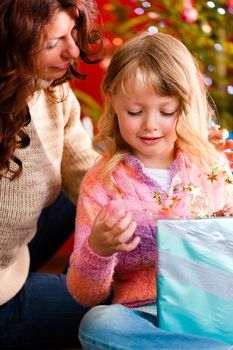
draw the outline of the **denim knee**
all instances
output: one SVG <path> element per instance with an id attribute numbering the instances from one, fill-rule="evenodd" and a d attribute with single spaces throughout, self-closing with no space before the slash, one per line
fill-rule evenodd
<path id="1" fill-rule="evenodd" d="M 205 337 L 194 336 L 187 334 L 168 332 L 158 328 L 150 321 L 143 317 L 140 312 L 128 308 L 117 304 L 98 306 L 88 311 L 81 322 L 79 334 L 79 339 L 84 350 L 127 350 L 129 349 L 140 350 L 144 349 L 149 350 L 171 350 L 169 349 L 180 350 L 188 349 L 197 350 L 233 350 L 233 347 L 221 342 L 216 341 Z"/>
<path id="2" fill-rule="evenodd" d="M 124 313 L 125 307 L 121 305 L 116 304 L 114 305 L 102 305 L 94 307 L 87 312 L 83 318 L 80 325 L 79 332 L 79 339 L 82 345 L 83 349 L 88 350 L 96 349 L 98 346 L 98 349 L 114 349 L 113 344 L 117 344 L 117 340 L 120 333 L 123 340 L 128 334 L 129 330 L 122 331 L 122 317 Z"/>
<path id="3" fill-rule="evenodd" d="M 124 308 L 124 306 L 117 304 L 113 305 L 104 305 L 96 306 L 91 309 L 86 313 L 81 322 L 79 330 L 79 333 L 85 334 L 89 334 L 89 332 L 101 332 L 109 327 L 112 329 L 114 318 L 115 320 L 117 319 L 117 315 L 121 315 L 122 311 Z"/>

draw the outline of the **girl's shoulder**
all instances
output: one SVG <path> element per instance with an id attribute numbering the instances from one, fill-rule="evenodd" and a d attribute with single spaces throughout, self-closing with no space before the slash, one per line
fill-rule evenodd
<path id="1" fill-rule="evenodd" d="M 89 169 L 84 177 L 82 184 L 83 187 L 89 188 L 93 187 L 94 188 L 101 188 L 107 191 L 112 191 L 109 186 L 110 185 L 106 180 L 104 177 L 104 173 L 106 161 L 103 156 L 99 156 L 96 160 L 95 164 Z M 120 161 L 114 168 L 112 171 L 111 175 L 111 179 L 116 185 L 122 181 L 120 179 L 124 180 L 124 182 L 128 180 L 130 169 L 123 163 L 125 162 Z"/>
<path id="2" fill-rule="evenodd" d="M 229 187 L 228 184 L 232 186 L 233 182 L 233 178 L 229 162 L 227 158 L 224 154 L 219 154 L 218 160 L 211 165 L 202 166 L 198 165 L 194 162 L 188 157 L 184 155 L 184 171 L 180 174 L 186 174 L 186 176 L 190 181 L 192 183 L 198 183 L 203 186 L 207 185 L 213 189 L 217 189 L 224 188 L 225 186 Z"/>
<path id="3" fill-rule="evenodd" d="M 87 172 L 82 181 L 80 191 L 82 195 L 87 196 L 90 198 L 92 198 L 96 201 L 100 200 L 106 202 L 106 203 L 110 200 L 111 200 L 117 196 L 116 190 L 109 184 L 103 176 L 103 169 L 104 161 L 103 157 L 99 157 L 96 161 L 96 162 Z"/>
<path id="4" fill-rule="evenodd" d="M 100 157 L 97 157 L 95 164 L 89 169 L 85 177 L 85 178 L 89 178 L 96 177 L 96 178 L 103 177 L 103 172 L 106 162 L 106 161 L 103 156 L 98 156 Z M 112 174 L 120 173 L 124 172 L 125 174 L 129 172 L 131 168 L 123 161 L 120 161 L 114 168 L 112 171 Z"/>
<path id="5" fill-rule="evenodd" d="M 191 158 L 190 155 L 186 154 L 185 152 L 179 151 L 178 156 L 180 164 L 182 164 L 181 167 L 185 167 L 185 168 L 190 170 L 191 171 L 197 172 L 210 170 L 214 168 L 218 168 L 222 170 L 224 169 L 230 171 L 230 167 L 229 162 L 225 154 L 219 152 L 218 158 L 212 165 L 208 165 L 204 166 L 204 164 L 200 166 L 200 158 L 198 163 L 195 159 Z M 201 159 L 201 154 L 200 157 Z"/>
<path id="6" fill-rule="evenodd" d="M 101 183 L 103 182 L 102 177 L 103 179 L 103 170 L 104 160 L 102 156 L 98 156 L 93 166 L 89 169 L 85 175 L 83 180 L 83 184 L 90 184 Z"/>

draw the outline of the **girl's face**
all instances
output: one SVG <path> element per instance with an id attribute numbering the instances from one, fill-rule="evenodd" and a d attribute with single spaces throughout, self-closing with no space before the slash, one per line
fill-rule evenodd
<path id="1" fill-rule="evenodd" d="M 123 138 L 132 149 L 133 154 L 144 163 L 145 167 L 154 168 L 168 168 L 175 157 L 175 142 L 177 137 L 175 129 L 178 117 L 179 103 L 178 97 L 162 96 L 156 94 L 152 88 L 142 88 L 140 83 L 136 79 L 135 86 L 135 92 L 131 95 L 126 95 L 120 92 L 111 97 L 113 107 L 117 115 L 120 132 Z"/>
<path id="2" fill-rule="evenodd" d="M 68 11 L 59 11 L 55 17 L 51 22 L 46 25 L 45 30 L 45 42 L 42 49 L 39 53 L 37 57 L 40 66 L 41 74 L 40 78 L 48 80 L 53 80 L 63 77 L 73 60 L 77 59 L 80 53 L 79 49 L 75 42 L 77 38 L 78 33 L 75 27 L 76 22 L 76 18 Z"/>

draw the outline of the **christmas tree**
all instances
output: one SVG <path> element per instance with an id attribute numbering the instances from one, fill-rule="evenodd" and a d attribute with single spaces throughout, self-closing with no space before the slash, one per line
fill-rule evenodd
<path id="1" fill-rule="evenodd" d="M 147 30 L 154 33 L 159 31 L 172 34 L 179 38 L 185 44 L 200 63 L 204 78 L 205 83 L 208 87 L 209 93 L 215 102 L 218 113 L 219 124 L 223 127 L 233 130 L 233 0 L 201 1 L 184 0 L 180 1 L 164 0 L 160 1 L 154 0 L 148 1 L 128 0 L 114 1 L 99 0 L 98 2 L 104 26 L 104 43 L 106 54 L 105 59 L 99 64 L 98 68 L 95 72 L 95 77 L 90 73 L 95 82 L 94 85 L 87 82 L 86 86 L 82 83 L 75 83 L 73 87 L 81 103 L 84 114 L 88 114 L 96 122 L 102 111 L 102 103 L 101 96 L 99 92 L 101 80 L 110 58 L 115 48 L 132 37 L 139 31 Z"/>

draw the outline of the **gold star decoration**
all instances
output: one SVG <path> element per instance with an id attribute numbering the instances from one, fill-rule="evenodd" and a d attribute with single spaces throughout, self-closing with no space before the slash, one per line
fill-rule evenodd
<path id="1" fill-rule="evenodd" d="M 190 207 L 190 211 L 191 217 L 195 218 L 206 217 L 212 217 L 214 214 L 214 212 L 210 205 L 209 200 L 204 188 L 200 184 L 198 180 L 197 184 L 189 183 L 183 183 L 176 185 L 172 186 L 168 189 L 166 189 L 166 192 L 157 190 L 153 193 L 153 197 L 155 200 L 155 204 L 159 206 L 163 213 L 167 211 L 170 214 L 174 210 L 179 207 L 179 203 L 182 201 L 184 196 L 186 196 Z M 212 167 L 209 173 L 205 172 L 197 175 L 197 179 L 205 178 L 212 182 L 222 180 L 227 185 L 233 185 L 233 180 L 231 176 L 228 172 L 224 170 L 220 170 L 219 167 Z"/>
<path id="2" fill-rule="evenodd" d="M 211 181 L 211 183 L 215 181 L 217 181 L 218 174 L 217 176 L 217 174 L 212 172 L 213 173 L 207 174 L 207 179 Z"/>
<path id="3" fill-rule="evenodd" d="M 232 186 L 233 182 L 228 176 L 227 178 L 225 178 L 224 182 L 227 184 L 231 184 Z"/>

